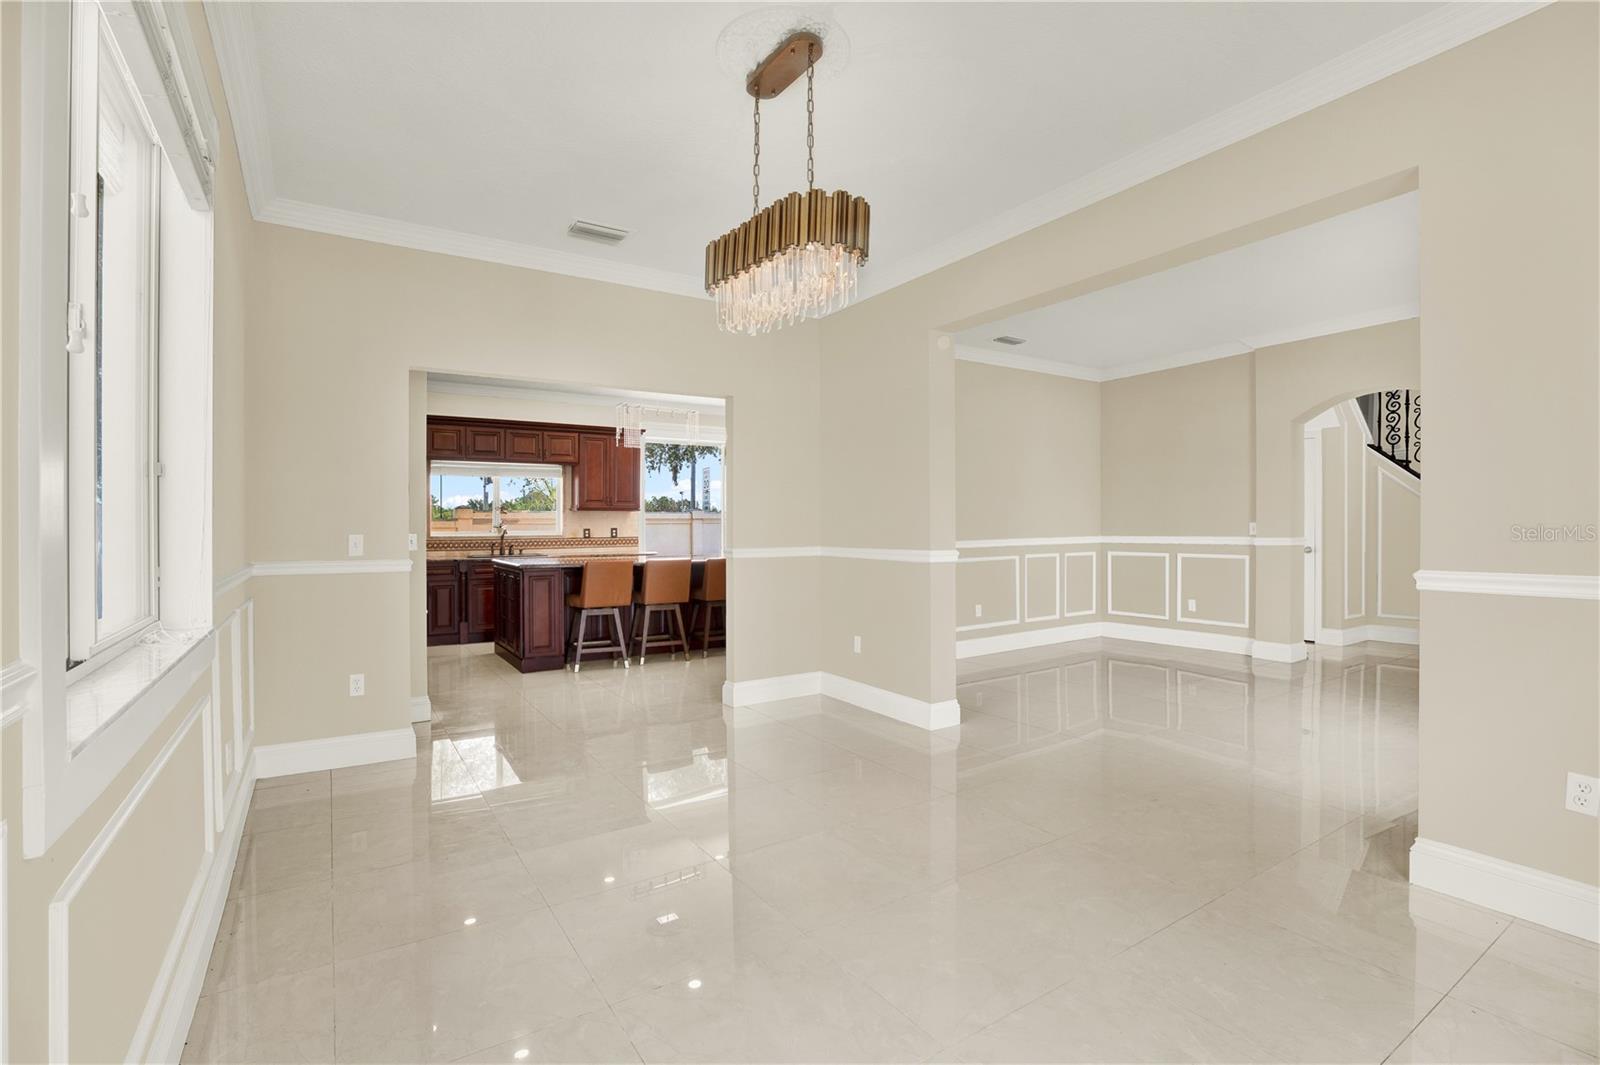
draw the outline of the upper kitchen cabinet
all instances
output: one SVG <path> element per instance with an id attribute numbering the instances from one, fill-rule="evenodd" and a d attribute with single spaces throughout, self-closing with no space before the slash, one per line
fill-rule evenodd
<path id="1" fill-rule="evenodd" d="M 613 457 L 614 445 L 612 440 L 596 434 L 582 434 L 578 442 L 578 455 L 575 491 L 575 510 L 611 510 Z"/>
<path id="2" fill-rule="evenodd" d="M 640 449 L 622 447 L 611 433 L 584 433 L 579 435 L 574 510 L 637 510 L 641 502 L 640 469 Z"/>
<path id="3" fill-rule="evenodd" d="M 430 418 L 427 429 L 427 451 L 429 459 L 457 459 L 466 457 L 465 428 L 461 424 L 437 422 Z"/>
<path id="4" fill-rule="evenodd" d="M 470 423 L 465 426 L 466 454 L 467 458 L 495 460 L 505 458 L 506 432 L 500 427 Z"/>
<path id="5" fill-rule="evenodd" d="M 548 429 L 543 432 L 543 461 L 550 463 L 567 464 L 576 464 L 578 460 L 578 446 L 579 434 L 574 431 Z"/>
<path id="6" fill-rule="evenodd" d="M 455 460 L 468 459 L 522 463 L 546 463 L 574 465 L 579 461 L 578 442 L 583 427 L 484 419 L 431 417 L 427 421 L 427 452 L 429 460 L 442 459 Z"/>
<path id="7" fill-rule="evenodd" d="M 474 460 L 528 464 L 545 463 L 576 467 L 573 508 L 577 510 L 638 510 L 642 504 L 640 449 L 621 447 L 611 430 L 592 427 L 467 418 L 430 417 L 427 421 L 428 460 Z"/>

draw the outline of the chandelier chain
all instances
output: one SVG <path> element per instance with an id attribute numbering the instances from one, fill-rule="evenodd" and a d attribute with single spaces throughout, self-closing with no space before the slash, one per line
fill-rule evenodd
<path id="1" fill-rule="evenodd" d="M 753 123 L 754 134 L 752 174 L 753 178 L 752 192 L 753 200 L 753 214 L 760 213 L 760 131 L 761 125 L 760 106 L 760 96 L 758 92 L 755 96 Z"/>
<path id="2" fill-rule="evenodd" d="M 815 45 L 808 45 L 807 88 L 807 170 L 808 190 L 815 189 L 814 148 L 815 143 L 814 130 L 814 73 Z"/>

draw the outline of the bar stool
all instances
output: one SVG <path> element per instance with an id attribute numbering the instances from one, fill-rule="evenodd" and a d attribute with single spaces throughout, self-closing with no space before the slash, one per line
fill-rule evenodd
<path id="1" fill-rule="evenodd" d="M 583 565 L 580 590 L 565 597 L 567 606 L 580 611 L 572 626 L 570 645 L 574 673 L 578 672 L 585 653 L 621 653 L 624 666 L 629 665 L 620 608 L 629 605 L 632 589 L 634 563 L 629 559 L 616 560 L 588 560 Z M 589 619 L 596 616 L 610 620 L 611 636 L 609 640 L 585 640 L 585 632 Z"/>
<path id="2" fill-rule="evenodd" d="M 726 558 L 721 558 L 708 559 L 704 567 L 701 583 L 692 590 L 691 627 L 695 627 L 696 611 L 702 613 L 702 644 L 703 658 L 708 657 L 712 635 L 711 622 L 713 610 L 721 611 L 721 623 L 717 633 L 726 647 Z"/>
<path id="3" fill-rule="evenodd" d="M 687 635 L 680 606 L 689 600 L 691 563 L 688 559 L 652 560 L 645 562 L 641 587 L 634 595 L 634 622 L 630 627 L 637 631 L 639 662 L 643 665 L 645 654 L 652 650 L 672 648 L 674 655 L 680 647 L 688 655 Z M 670 614 L 675 623 L 678 635 L 663 634 L 652 636 L 649 631 L 652 617 L 658 614 Z M 638 623 L 642 617 L 642 628 Z"/>

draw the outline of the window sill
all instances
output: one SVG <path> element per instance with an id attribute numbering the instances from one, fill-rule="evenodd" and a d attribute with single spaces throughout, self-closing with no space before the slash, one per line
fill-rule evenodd
<path id="1" fill-rule="evenodd" d="M 65 694 L 65 723 L 68 749 L 75 755 L 90 741 L 170 672 L 201 642 L 205 629 L 180 634 L 157 632 L 117 652 L 110 660 L 79 679 L 69 680 Z"/>

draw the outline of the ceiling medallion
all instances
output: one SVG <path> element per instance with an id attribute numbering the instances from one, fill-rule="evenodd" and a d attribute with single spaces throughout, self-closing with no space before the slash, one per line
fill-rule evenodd
<path id="1" fill-rule="evenodd" d="M 706 246 L 705 287 L 715 302 L 718 326 L 725 331 L 755 335 L 805 319 L 822 317 L 848 305 L 856 291 L 858 268 L 868 259 L 870 210 L 865 199 L 842 190 L 829 192 L 815 188 L 814 145 L 814 73 L 824 45 L 820 37 L 810 32 L 795 32 L 750 73 L 746 87 L 754 99 L 753 216 Z M 762 209 L 760 199 L 760 102 L 775 97 L 805 73 L 807 81 L 807 191 L 793 192 Z"/>

